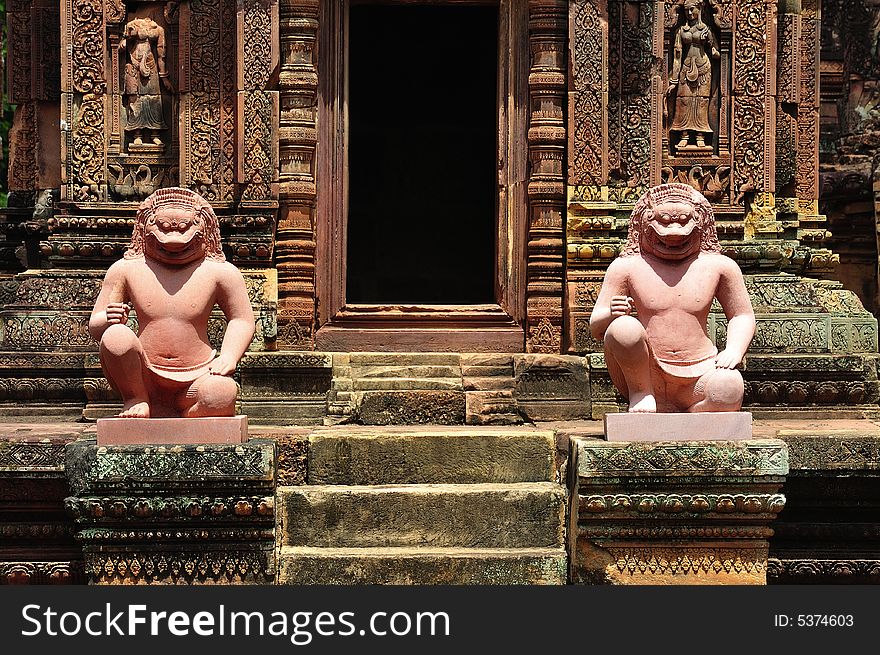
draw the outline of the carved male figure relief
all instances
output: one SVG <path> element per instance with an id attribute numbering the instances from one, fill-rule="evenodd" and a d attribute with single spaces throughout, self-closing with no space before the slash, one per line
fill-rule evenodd
<path id="1" fill-rule="evenodd" d="M 226 261 L 221 248 L 218 221 L 209 203 L 193 192 L 179 187 L 157 190 L 140 205 L 131 243 L 122 260 L 109 267 L 89 322 L 90 334 L 99 342 L 102 367 L 111 385 L 122 395 L 124 405 L 121 417 L 170 417 L 233 416 L 238 385 L 230 377 L 254 336 L 254 316 L 243 277 L 236 267 Z M 218 357 L 208 341 L 208 320 L 215 303 L 229 320 Z M 131 306 L 136 310 L 140 328 L 137 336 L 126 324 Z"/>
<path id="2" fill-rule="evenodd" d="M 614 384 L 629 401 L 629 412 L 736 411 L 741 407 L 744 389 L 742 375 L 734 368 L 741 362 L 755 332 L 755 317 L 740 269 L 734 261 L 720 253 L 712 208 L 703 196 L 687 184 L 674 183 L 653 187 L 640 198 L 631 215 L 627 247 L 608 269 L 590 321 L 593 337 L 604 340 L 606 364 Z M 707 334 L 707 319 L 714 297 L 719 301 L 728 320 L 726 348 L 719 353 Z"/>

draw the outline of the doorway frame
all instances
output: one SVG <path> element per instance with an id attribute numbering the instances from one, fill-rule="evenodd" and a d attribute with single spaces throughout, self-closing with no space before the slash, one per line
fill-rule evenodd
<path id="1" fill-rule="evenodd" d="M 316 278 L 318 330 L 315 335 L 315 348 L 326 351 L 397 351 L 523 352 L 525 348 L 527 242 L 529 225 L 528 171 L 529 83 L 529 26 L 528 3 L 515 0 L 327 0 L 321 3 L 319 23 L 318 96 L 317 200 L 316 213 Z M 497 191 L 494 283 L 495 303 L 471 305 L 440 305 L 389 303 L 373 304 L 345 303 L 348 207 L 348 93 L 347 38 L 349 27 L 349 7 L 354 4 L 490 5 L 499 7 L 497 97 Z"/>

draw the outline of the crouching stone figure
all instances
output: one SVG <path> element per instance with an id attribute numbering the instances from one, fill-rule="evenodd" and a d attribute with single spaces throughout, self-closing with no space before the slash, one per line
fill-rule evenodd
<path id="1" fill-rule="evenodd" d="M 132 239 L 123 259 L 109 267 L 89 322 L 90 333 L 100 344 L 101 366 L 112 387 L 121 394 L 124 404 L 121 418 L 233 416 L 238 386 L 231 376 L 252 339 L 255 327 L 254 316 L 243 277 L 237 268 L 226 261 L 221 247 L 218 221 L 209 203 L 193 192 L 182 188 L 162 188 L 151 195 L 140 205 Z M 215 303 L 229 320 L 218 356 L 208 341 L 208 320 Z M 126 324 L 131 307 L 136 310 L 140 331 L 136 335 Z"/>
<path id="2" fill-rule="evenodd" d="M 627 245 L 621 255 L 609 266 L 589 324 L 594 338 L 604 340 L 605 359 L 613 383 L 629 401 L 629 412 L 700 412 L 739 411 L 745 390 L 742 376 L 735 368 L 739 365 L 756 331 L 754 314 L 739 266 L 720 252 L 712 209 L 705 197 L 687 184 L 666 184 L 652 188 L 641 197 L 631 215 Z M 728 319 L 726 347 L 719 353 L 707 334 L 707 316 L 716 297 Z"/>

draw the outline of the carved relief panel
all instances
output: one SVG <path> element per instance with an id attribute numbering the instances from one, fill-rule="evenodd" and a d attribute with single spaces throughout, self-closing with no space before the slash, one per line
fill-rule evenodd
<path id="1" fill-rule="evenodd" d="M 278 61 L 278 0 L 189 0 L 184 2 L 151 0 L 66 0 L 62 5 L 62 47 L 71 55 L 64 58 L 62 76 L 62 210 L 50 225 L 50 238 L 41 244 L 42 253 L 55 263 L 97 264 L 101 268 L 123 253 L 136 204 L 158 188 L 179 185 L 195 190 L 211 202 L 218 213 L 230 255 L 236 263 L 267 264 L 271 261 L 278 191 L 277 115 L 278 94 L 269 78 Z"/>
<path id="2" fill-rule="evenodd" d="M 664 49 L 665 85 L 661 99 L 663 120 L 663 165 L 660 178 L 664 182 L 685 182 L 698 189 L 713 203 L 729 204 L 731 200 L 731 69 L 732 35 L 729 5 L 724 8 L 710 0 L 686 0 L 675 4 L 666 4 L 664 14 Z"/>

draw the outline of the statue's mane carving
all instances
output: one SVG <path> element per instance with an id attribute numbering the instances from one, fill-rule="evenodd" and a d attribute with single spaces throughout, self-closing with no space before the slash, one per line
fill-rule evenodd
<path id="1" fill-rule="evenodd" d="M 125 259 L 144 258 L 145 227 L 148 220 L 163 208 L 176 208 L 192 212 L 202 220 L 206 250 L 206 259 L 221 262 L 227 261 L 222 249 L 218 220 L 210 204 L 198 194 L 190 190 L 179 187 L 171 187 L 157 190 L 142 202 L 139 207 L 130 245 L 124 254 Z"/>
<path id="2" fill-rule="evenodd" d="M 669 183 L 654 187 L 645 192 L 636 203 L 630 217 L 627 243 L 620 256 L 623 257 L 640 255 L 640 241 L 643 227 L 654 207 L 664 202 L 675 201 L 693 205 L 700 237 L 700 248 L 701 252 L 720 253 L 721 249 L 716 230 L 714 212 L 708 200 L 698 191 L 689 185 L 682 183 Z"/>

